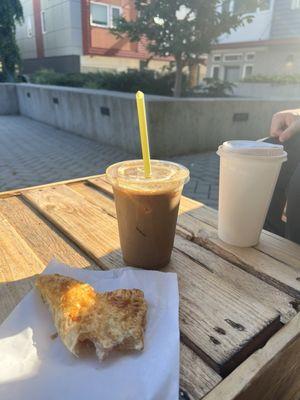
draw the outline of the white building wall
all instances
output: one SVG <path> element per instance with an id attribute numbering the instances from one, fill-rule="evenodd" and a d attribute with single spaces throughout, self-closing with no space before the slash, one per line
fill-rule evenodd
<path id="1" fill-rule="evenodd" d="M 36 43 L 34 22 L 33 5 L 32 0 L 21 0 L 22 8 L 23 6 L 24 22 L 22 25 L 17 24 L 16 29 L 16 39 L 19 46 L 20 51 L 22 60 L 23 59 L 36 58 L 37 55 L 36 50 Z"/>
<path id="2" fill-rule="evenodd" d="M 230 34 L 222 35 L 217 42 L 221 44 L 230 43 L 244 42 L 265 40 L 269 39 L 271 30 L 274 2 L 276 0 L 271 0 L 269 10 L 262 11 L 258 11 L 249 15 L 253 15 L 253 19 L 251 23 L 245 23 L 245 25 L 240 27 L 236 30 L 232 30 Z M 249 14 L 245 14 L 246 17 Z"/>
<path id="3" fill-rule="evenodd" d="M 45 57 L 49 57 L 67 55 L 82 55 L 82 38 L 81 15 L 81 4 L 80 0 L 41 0 L 41 9 L 45 14 L 45 32 L 43 35 Z"/>

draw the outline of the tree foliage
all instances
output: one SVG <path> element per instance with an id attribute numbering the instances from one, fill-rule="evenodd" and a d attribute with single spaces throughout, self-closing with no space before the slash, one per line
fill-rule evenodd
<path id="1" fill-rule="evenodd" d="M 127 36 L 131 41 L 136 42 L 145 38 L 148 51 L 152 54 L 158 56 L 167 57 L 171 56 L 175 59 L 177 70 L 177 77 L 175 87 L 175 94 L 180 94 L 182 71 L 184 66 L 191 65 L 199 62 L 204 53 L 208 53 L 221 34 L 228 33 L 232 30 L 243 24 L 246 19 L 249 21 L 249 17 L 245 18 L 239 14 L 234 14 L 229 12 L 226 6 L 227 0 L 135 0 L 135 7 L 137 11 L 137 16 L 135 20 L 129 21 L 123 17 L 118 21 L 117 26 L 111 31 L 118 36 Z"/>
<path id="2" fill-rule="evenodd" d="M 13 79 L 15 71 L 15 65 L 20 64 L 20 56 L 18 47 L 16 41 L 15 32 L 16 34 L 16 23 L 23 23 L 23 13 L 22 6 L 19 0 L 0 0 L 0 60 L 1 58 L 3 72 L 5 79 L 9 80 Z"/>

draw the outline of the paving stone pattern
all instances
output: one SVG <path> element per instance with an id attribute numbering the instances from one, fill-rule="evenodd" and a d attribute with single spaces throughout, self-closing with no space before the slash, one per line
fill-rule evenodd
<path id="1" fill-rule="evenodd" d="M 125 159 L 134 158 L 134 156 L 114 147 L 101 144 L 96 142 L 21 116 L 0 116 L 0 191 L 8 190 L 58 181 L 103 173 L 108 165 Z M 218 183 L 218 176 L 219 172 L 218 157 L 212 152 L 175 157 L 170 160 L 181 163 L 191 170 L 191 181 L 185 186 L 184 193 L 187 196 L 202 202 L 217 209 Z"/>

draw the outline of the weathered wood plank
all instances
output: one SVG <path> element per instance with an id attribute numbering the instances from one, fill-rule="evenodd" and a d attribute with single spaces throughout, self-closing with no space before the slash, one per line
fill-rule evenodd
<path id="1" fill-rule="evenodd" d="M 105 269 L 123 266 L 120 250 L 119 240 L 117 226 L 117 221 L 98 207 L 92 206 L 80 195 L 66 186 L 60 186 L 42 190 L 26 192 L 22 196 L 41 212 L 45 217 L 55 225 L 68 237 L 73 241 L 85 252 L 97 262 L 100 267 Z"/>
<path id="2" fill-rule="evenodd" d="M 284 263 L 297 269 L 300 269 L 300 247 L 299 245 L 281 237 L 264 230 L 263 229 L 258 245 L 255 246 L 256 249 Z M 205 206 L 201 203 L 196 207 L 197 201 L 183 197 L 181 204 L 181 213 L 185 212 L 191 216 L 217 229 L 217 211 Z"/>
<path id="3" fill-rule="evenodd" d="M 84 183 L 78 183 L 74 184 L 68 186 L 75 191 L 79 193 L 97 207 L 98 207 L 105 212 L 112 216 L 116 215 L 115 205 L 111 198 L 111 197 L 112 196 L 108 197 L 103 193 L 100 194 L 97 190 L 97 189 L 90 185 L 88 185 Z M 101 197 L 97 197 L 97 193 L 99 193 Z M 96 196 L 95 194 L 96 191 Z"/>
<path id="4" fill-rule="evenodd" d="M 77 248 L 74 248 L 74 243 L 69 240 L 64 236 L 41 215 L 40 215 L 20 198 L 15 196 L 0 200 L 0 211 L 37 256 L 45 265 L 53 258 L 65 263 L 68 263 L 75 267 L 89 268 L 94 269 L 99 267 L 81 251 Z"/>
<path id="5" fill-rule="evenodd" d="M 269 255 L 278 260 L 294 268 L 300 272 L 300 246 L 292 241 L 286 239 L 267 231 L 263 231 L 259 242 L 255 248 L 264 253 Z"/>
<path id="6" fill-rule="evenodd" d="M 277 287 L 292 296 L 300 298 L 300 270 L 275 259 L 272 257 L 254 248 L 241 248 L 229 245 L 225 243 L 218 238 L 216 229 L 210 225 L 195 218 L 188 213 L 184 213 L 179 216 L 178 221 L 178 225 L 185 229 L 193 238 L 192 240 L 204 247 L 242 268 L 248 272 L 257 276 L 261 279 L 272 285 Z"/>
<path id="7" fill-rule="evenodd" d="M 178 273 L 181 297 L 180 317 L 182 333 L 190 345 L 206 357 L 207 361 L 218 371 L 224 375 L 228 372 L 280 327 L 279 318 L 279 313 L 261 304 L 257 300 L 227 284 L 199 264 L 194 262 L 178 251 L 174 251 L 173 257 L 168 269 Z M 104 212 L 97 202 L 101 203 L 101 195 L 87 187 L 83 190 L 88 191 L 96 197 L 95 201 L 88 200 L 78 193 L 68 187 L 60 187 L 24 193 L 25 198 L 94 259 L 100 265 L 105 268 L 110 268 L 122 265 L 117 229 L 116 219 Z"/>
<path id="8" fill-rule="evenodd" d="M 286 323 L 298 313 L 293 306 L 294 298 L 274 287 L 259 279 L 253 275 L 249 274 L 240 268 L 223 259 L 206 249 L 190 241 L 185 239 L 180 236 L 176 235 L 174 245 L 174 247 L 184 253 L 192 259 L 200 263 L 225 281 L 232 284 L 240 290 L 255 298 L 263 304 L 280 312 L 282 322 Z"/>
<path id="9" fill-rule="evenodd" d="M 186 344 L 181 343 L 180 350 L 180 362 L 181 366 L 180 373 L 180 387 L 185 390 L 188 394 L 191 400 L 200 400 L 208 393 L 221 381 L 221 377 L 213 370 L 204 363 L 198 355 L 185 345 Z"/>
<path id="10" fill-rule="evenodd" d="M 205 398 L 205 400 L 300 400 L 300 365 L 299 361 L 300 345 L 300 313 L 295 318 L 271 338 L 263 348 L 257 351 L 252 355 L 212 391 Z"/>
<path id="11" fill-rule="evenodd" d="M 108 182 L 104 174 L 100 176 L 95 178 L 88 179 L 87 182 L 104 192 L 112 196 L 113 194 L 113 192 L 111 184 L 109 183 Z"/>
<path id="12" fill-rule="evenodd" d="M 15 306 L 32 287 L 32 277 L 44 269 L 44 265 L 36 256 L 26 243 L 18 234 L 15 230 L 2 214 L 0 214 L 0 323 L 8 316 Z"/>
<path id="13" fill-rule="evenodd" d="M 181 305 L 180 310 L 180 327 L 183 341 L 197 353 L 222 376 L 226 376 L 230 372 L 280 328 L 279 320 L 274 316 L 280 314 L 266 307 L 250 296 L 225 282 L 175 249 L 168 270 L 178 273 Z"/>
<path id="14" fill-rule="evenodd" d="M 94 176 L 89 176 L 60 181 L 56 182 L 52 182 L 40 185 L 33 186 L 21 188 L 0 192 L 0 199 L 4 198 L 21 195 L 20 194 L 31 190 L 35 190 L 44 188 L 51 187 L 68 184 L 70 183 L 77 182 L 82 182 L 87 181 L 94 178 L 100 177 L 103 175 L 92 175 Z"/>
<path id="15" fill-rule="evenodd" d="M 223 279 L 239 288 L 269 307 L 278 310 L 281 315 L 281 320 L 285 323 L 295 316 L 297 312 L 293 305 L 294 298 L 258 278 L 253 275 L 249 274 L 238 267 L 221 258 L 215 254 L 196 244 L 180 237 L 176 235 L 174 246 L 184 253 L 188 256 L 199 262 L 211 271 L 215 273 Z M 101 207 L 111 215 L 116 216 L 114 204 L 111 198 L 109 199 L 100 192 L 89 186 L 83 183 L 70 186 L 73 190 L 77 191 L 81 194 L 93 204 L 101 208 Z M 187 231 L 182 230 L 180 234 L 185 237 L 187 236 Z"/>

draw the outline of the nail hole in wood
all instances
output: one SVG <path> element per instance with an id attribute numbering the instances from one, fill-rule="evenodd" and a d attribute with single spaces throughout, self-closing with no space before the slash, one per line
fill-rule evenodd
<path id="1" fill-rule="evenodd" d="M 244 326 L 229 319 L 225 319 L 225 323 L 226 321 L 231 327 L 240 331 L 245 331 L 245 327 Z"/>
<path id="2" fill-rule="evenodd" d="M 213 336 L 209 336 L 210 341 L 216 345 L 220 345 L 222 343 L 220 341 Z"/>
<path id="3" fill-rule="evenodd" d="M 222 335 L 226 335 L 226 332 L 223 328 L 217 327 L 212 328 L 218 333 Z"/>

